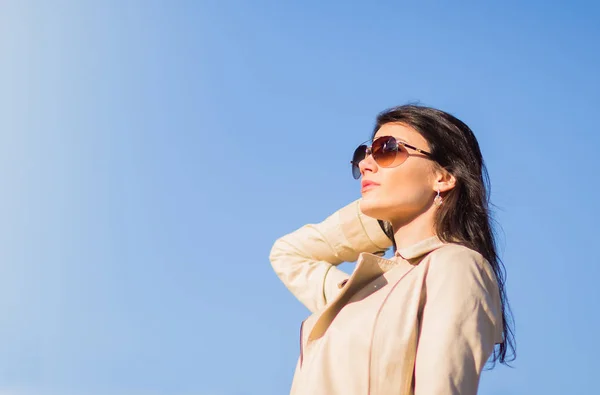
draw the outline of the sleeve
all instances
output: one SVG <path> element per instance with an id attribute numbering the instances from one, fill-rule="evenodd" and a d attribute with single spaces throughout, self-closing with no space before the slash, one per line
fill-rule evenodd
<path id="1" fill-rule="evenodd" d="M 502 341 L 502 320 L 499 290 L 490 265 L 480 254 L 466 248 L 460 247 L 445 253 L 440 250 L 440 255 L 432 258 L 425 281 L 425 300 L 422 312 L 415 364 L 415 395 L 476 395 L 481 371 L 493 351 L 495 343 Z"/>
<path id="2" fill-rule="evenodd" d="M 360 198 L 340 209 L 318 224 L 308 224 L 278 239 L 274 244 L 270 253 L 270 260 L 274 270 L 284 284 L 312 313 L 319 310 L 339 292 L 338 284 L 350 276 L 336 267 L 340 262 L 355 262 L 362 251 L 372 253 L 383 252 L 392 245 L 391 241 L 385 234 L 376 219 L 364 215 L 360 210 Z"/>

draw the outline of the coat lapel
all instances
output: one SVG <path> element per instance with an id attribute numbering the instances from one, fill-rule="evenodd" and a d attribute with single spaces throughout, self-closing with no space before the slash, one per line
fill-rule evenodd
<path id="1" fill-rule="evenodd" d="M 370 253 L 360 253 L 356 267 L 350 278 L 345 283 L 341 291 L 325 308 L 319 315 L 309 335 L 308 340 L 314 340 L 320 338 L 326 331 L 334 319 L 341 310 L 358 291 L 376 278 L 380 276 L 398 265 L 395 261 L 386 259 Z"/>
<path id="2" fill-rule="evenodd" d="M 400 279 L 414 267 L 420 260 L 419 258 L 433 250 L 445 245 L 435 235 L 409 247 L 397 251 L 396 255 L 412 265 L 401 265 L 396 261 L 383 258 L 373 254 L 364 252 L 360 254 L 354 271 L 343 287 L 341 291 L 336 298 L 332 300 L 318 316 L 314 325 L 308 336 L 308 341 L 315 340 L 323 336 L 339 312 L 358 291 L 376 278 L 395 268 L 394 277 Z"/>

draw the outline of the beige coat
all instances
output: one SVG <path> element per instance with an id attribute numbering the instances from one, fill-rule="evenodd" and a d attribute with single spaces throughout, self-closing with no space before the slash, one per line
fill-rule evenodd
<path id="1" fill-rule="evenodd" d="M 502 341 L 502 321 L 499 291 L 491 266 L 479 253 L 460 245 L 443 243 L 435 236 L 398 251 L 401 256 L 388 259 L 380 257 L 391 244 L 376 220 L 360 213 L 358 199 L 318 224 L 309 224 L 277 240 L 272 248 L 270 259 L 275 272 L 291 292 L 313 313 L 301 325 L 299 355 L 291 391 L 292 395 L 393 395 L 476 394 L 481 371 L 493 350 L 494 344 Z M 350 277 L 335 266 L 345 261 L 358 263 Z"/>

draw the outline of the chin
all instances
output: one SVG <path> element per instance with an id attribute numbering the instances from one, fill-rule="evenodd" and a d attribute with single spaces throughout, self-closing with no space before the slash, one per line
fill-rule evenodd
<path id="1" fill-rule="evenodd" d="M 386 211 L 379 200 L 366 194 L 362 198 L 360 202 L 360 209 L 362 213 L 370 217 L 382 220 L 387 220 L 384 212 Z"/>

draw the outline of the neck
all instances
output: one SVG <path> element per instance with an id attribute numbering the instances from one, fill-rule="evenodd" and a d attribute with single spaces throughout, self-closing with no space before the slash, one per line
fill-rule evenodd
<path id="1" fill-rule="evenodd" d="M 393 220 L 391 221 L 394 231 L 394 238 L 397 248 L 401 249 L 412 245 L 435 235 L 434 220 L 435 208 L 431 206 L 428 210 L 412 218 L 407 219 L 405 218 Z"/>

